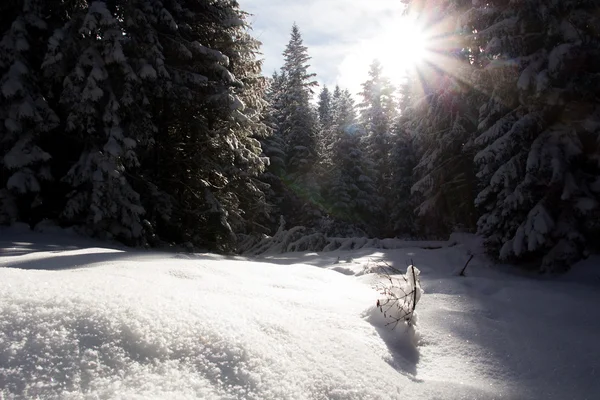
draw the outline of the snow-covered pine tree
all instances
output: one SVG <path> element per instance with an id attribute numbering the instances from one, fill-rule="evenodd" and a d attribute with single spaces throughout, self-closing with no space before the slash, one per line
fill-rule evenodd
<path id="1" fill-rule="evenodd" d="M 3 3 L 0 9 L 1 19 L 0 36 L 0 223 L 11 223 L 18 220 L 30 222 L 36 222 L 32 214 L 32 208 L 38 207 L 43 203 L 45 195 L 41 190 L 43 182 L 52 180 L 52 176 L 49 166 L 50 154 L 40 147 L 41 138 L 58 125 L 58 118 L 46 100 L 39 73 L 45 40 L 49 35 L 43 11 L 44 2 L 40 0 L 21 0 Z"/>
<path id="2" fill-rule="evenodd" d="M 331 155 L 331 164 L 323 178 L 326 183 L 324 194 L 328 210 L 335 219 L 355 227 L 362 227 L 371 225 L 373 216 L 378 214 L 379 208 L 373 175 L 373 166 L 367 156 L 361 139 L 364 135 L 364 131 L 357 123 L 357 118 L 353 99 L 349 91 L 342 90 L 337 85 L 331 98 L 331 143 L 330 147 Z"/>
<path id="3" fill-rule="evenodd" d="M 286 176 L 286 147 L 284 139 L 279 128 L 281 122 L 282 98 L 282 90 L 285 77 L 275 71 L 272 76 L 268 81 L 268 87 L 265 96 L 267 106 L 263 115 L 265 123 L 270 132 L 270 134 L 260 139 L 263 153 L 269 160 L 268 165 L 261 177 L 261 181 L 269 186 L 264 190 L 267 201 L 271 208 L 270 216 L 265 223 L 269 227 L 271 231 L 275 231 L 278 227 L 280 222 L 280 217 L 283 212 L 282 206 L 286 198 L 286 189 L 282 179 Z"/>
<path id="4" fill-rule="evenodd" d="M 74 2 L 44 1 L 44 22 L 49 25 L 43 47 L 34 53 L 42 67 L 37 76 L 44 76 L 44 95 L 60 119 L 60 125 L 42 147 L 51 156 L 52 170 L 63 182 L 45 193 L 53 197 L 46 217 L 62 211 L 62 221 L 67 224 L 85 225 L 96 233 L 107 232 L 132 242 L 143 242 L 143 225 L 149 235 L 164 241 L 231 249 L 236 239 L 234 233 L 256 229 L 252 222 L 267 210 L 260 183 L 256 179 L 264 167 L 259 140 L 267 131 L 262 119 L 264 83 L 257 58 L 258 44 L 248 33 L 247 16 L 234 1 L 168 1 L 151 0 Z M 24 3 L 11 1 L 12 19 L 16 19 Z M 41 157 L 26 167 L 38 172 Z M 9 180 L 8 171 L 2 167 L 0 175 L 4 184 Z M 1 62 L 8 63 L 14 55 L 6 53 Z M 65 191 L 71 194 L 64 208 Z M 9 151 L 9 138 L 3 143 Z M 50 129 L 44 123 L 38 129 Z M 26 4 L 39 4 L 32 0 Z"/>
<path id="5" fill-rule="evenodd" d="M 282 70 L 280 73 L 276 72 L 272 76 L 267 94 L 268 110 L 265 116 L 267 124 L 272 131 L 271 135 L 261 140 L 264 153 L 269 159 L 269 166 L 261 179 L 270 186 L 266 191 L 268 202 L 271 206 L 271 217 L 268 224 L 273 232 L 279 227 L 280 217 L 283 217 L 288 227 L 301 226 L 315 227 L 319 214 L 318 209 L 321 205 L 311 203 L 304 190 L 298 190 L 298 185 L 290 179 L 287 173 L 288 147 L 282 130 L 286 125 L 285 121 L 287 109 L 287 105 L 285 101 L 286 73 Z M 304 210 L 300 214 L 297 210 Z M 311 176 L 315 172 L 311 170 Z"/>
<path id="6" fill-rule="evenodd" d="M 140 44 L 129 49 L 129 54 L 147 74 L 144 86 L 148 93 L 156 129 L 153 141 L 142 157 L 143 179 L 149 183 L 145 191 L 152 200 L 147 207 L 158 236 L 163 240 L 229 250 L 236 244 L 235 232 L 250 229 L 252 219 L 266 210 L 262 191 L 256 178 L 265 165 L 257 138 L 264 135 L 266 129 L 262 119 L 264 80 L 259 74 L 260 64 L 257 60 L 258 43 L 247 32 L 247 16 L 234 1 L 172 1 L 138 0 L 128 4 L 125 22 L 134 36 L 131 41 Z"/>
<path id="7" fill-rule="evenodd" d="M 411 237 L 417 234 L 417 229 L 415 209 L 418 204 L 416 196 L 410 191 L 414 183 L 413 172 L 417 162 L 417 155 L 414 143 L 414 137 L 400 126 L 395 129 L 394 140 L 390 156 L 391 179 L 390 186 L 390 210 L 389 219 L 392 224 L 391 231 L 395 236 L 404 237 Z"/>
<path id="8" fill-rule="evenodd" d="M 484 212 L 478 223 L 479 232 L 487 237 L 487 249 L 503 261 L 541 261 L 542 271 L 553 271 L 565 269 L 582 256 L 586 248 L 596 246 L 600 225 L 600 168 L 600 100 L 598 96 L 600 85 L 600 41 L 597 29 L 600 19 L 595 1 L 574 1 L 548 2 L 529 0 L 517 3 L 490 1 L 476 7 L 473 20 L 486 22 L 477 31 L 477 47 L 482 49 L 479 61 L 484 68 L 479 76 L 481 88 L 491 94 L 489 100 L 480 108 L 479 135 L 476 143 L 481 149 L 475 158 L 483 188 L 477 197 L 477 203 Z"/>
<path id="9" fill-rule="evenodd" d="M 143 105 L 135 104 L 137 85 L 140 80 L 124 55 L 123 44 L 127 39 L 119 20 L 103 1 L 95 1 L 87 5 L 74 5 L 68 11 L 63 26 L 55 30 L 50 40 L 42 68 L 47 78 L 63 85 L 57 96 L 60 102 L 60 114 L 64 122 L 65 135 L 63 139 L 71 142 L 67 149 L 77 149 L 78 154 L 64 154 L 59 142 L 54 145 L 53 152 L 60 155 L 58 163 L 71 162 L 68 170 L 62 179 L 68 186 L 70 191 L 62 216 L 63 223 L 83 225 L 95 234 L 103 233 L 134 243 L 142 241 L 142 228 L 141 217 L 144 212 L 139 195 L 131 186 L 127 176 L 128 170 L 139 165 L 135 150 L 138 142 L 130 129 L 135 119 L 130 116 Z"/>
<path id="10" fill-rule="evenodd" d="M 259 180 L 269 162 L 262 154 L 260 139 L 268 136 L 271 132 L 262 119 L 267 105 L 265 98 L 268 81 L 261 74 L 262 62 L 259 58 L 260 43 L 249 34 L 248 14 L 235 7 L 232 10 L 230 19 L 225 20 L 225 26 L 232 30 L 230 49 L 224 49 L 224 54 L 230 58 L 230 70 L 240 84 L 232 86 L 229 98 L 229 109 L 234 113 L 229 119 L 229 128 L 222 144 L 223 150 L 232 152 L 232 165 L 224 165 L 223 170 L 230 182 L 228 192 L 220 193 L 220 198 L 228 213 L 228 220 L 235 233 L 261 232 L 266 233 L 267 229 L 258 222 L 269 217 L 270 209 L 264 191 L 269 187 Z"/>
<path id="11" fill-rule="evenodd" d="M 313 89 L 317 84 L 314 78 L 316 74 L 308 72 L 310 58 L 298 27 L 295 23 L 292 28 L 290 40 L 283 53 L 285 61 L 281 71 L 285 78 L 282 96 L 283 109 L 281 111 L 281 123 L 279 128 L 287 146 L 286 151 L 287 158 L 286 179 L 293 185 L 300 195 L 309 201 L 318 203 L 320 188 L 316 181 L 317 174 L 314 168 L 318 161 L 318 128 L 316 112 L 310 102 L 314 93 Z"/>
<path id="12" fill-rule="evenodd" d="M 375 184 L 377 188 L 377 193 L 381 202 L 381 209 L 387 209 L 391 206 L 388 204 L 390 193 L 390 179 L 391 173 L 389 159 L 389 154 L 393 122 L 396 114 L 396 106 L 394 98 L 394 88 L 388 78 L 383 75 L 382 65 L 376 60 L 370 65 L 369 77 L 362 85 L 361 97 L 363 101 L 359 104 L 360 112 L 360 121 L 365 131 L 364 140 L 368 156 L 374 167 Z M 384 226 L 383 215 L 376 224 L 380 225 L 382 233 L 387 233 L 388 228 Z"/>
<path id="13" fill-rule="evenodd" d="M 144 219 L 146 230 L 146 237 L 158 245 L 160 241 L 183 242 L 182 237 L 171 233 L 185 231 L 181 226 L 175 227 L 177 219 L 175 212 L 177 205 L 173 182 L 174 158 L 162 151 L 173 143 L 169 141 L 169 126 L 174 117 L 170 107 L 190 95 L 185 83 L 177 85 L 174 81 L 174 75 L 167 64 L 167 57 L 171 56 L 170 60 L 173 65 L 172 55 L 181 49 L 174 39 L 177 35 L 177 23 L 173 14 L 173 9 L 182 10 L 176 2 L 165 3 L 157 0 L 136 0 L 132 1 L 119 1 L 115 12 L 127 33 L 127 38 L 122 44 L 128 61 L 140 80 L 133 95 L 137 113 L 130 115 L 129 129 L 132 136 L 137 138 L 136 152 L 141 165 L 138 169 L 128 171 L 132 186 L 140 194 L 142 204 L 145 210 Z M 197 85 L 201 79 L 195 79 Z"/>
<path id="14" fill-rule="evenodd" d="M 333 124 L 332 101 L 332 97 L 331 93 L 326 85 L 324 85 L 323 88 L 319 94 L 318 107 L 319 123 L 320 121 L 321 126 L 329 128 Z"/>
<path id="15" fill-rule="evenodd" d="M 412 128 L 412 123 L 414 119 L 413 110 L 414 87 L 415 81 L 413 76 L 407 75 L 400 87 L 400 113 L 394 125 L 393 132 L 393 141 L 390 156 L 391 179 L 390 186 L 390 220 L 393 224 L 392 231 L 394 235 L 403 237 L 414 236 L 417 232 L 415 209 L 419 203 L 416 195 L 410 192 L 414 182 L 414 169 L 417 164 L 418 155 L 415 144 L 416 138 Z"/>
<path id="16" fill-rule="evenodd" d="M 335 218 L 355 224 L 365 224 L 372 225 L 372 217 L 378 213 L 378 204 L 374 201 L 377 197 L 374 179 L 369 174 L 371 165 L 363 150 L 359 130 L 348 130 L 343 132 L 333 146 L 333 151 L 335 163 L 332 175 L 328 183 L 328 194 L 331 213 Z"/>
<path id="17" fill-rule="evenodd" d="M 337 85 L 332 96 L 332 103 L 331 107 L 332 111 L 332 122 L 334 131 L 334 135 L 332 139 L 334 142 L 341 137 L 343 133 L 354 131 L 358 130 L 357 121 L 357 117 L 355 103 L 352 95 L 349 90 L 345 89 L 343 90 Z"/>
<path id="18" fill-rule="evenodd" d="M 283 105 L 282 101 L 283 93 L 283 87 L 285 80 L 285 76 L 274 72 L 270 80 L 266 94 L 267 109 L 264 114 L 266 124 L 272 133 L 261 140 L 263 152 L 269 159 L 269 166 L 265 174 L 272 174 L 277 177 L 284 177 L 286 174 L 286 163 L 285 142 L 280 128 L 281 122 Z"/>
<path id="19" fill-rule="evenodd" d="M 473 155 L 469 147 L 464 147 L 473 136 L 476 128 L 475 123 L 477 116 L 470 104 L 472 89 L 450 75 L 438 76 L 438 83 L 434 85 L 431 79 L 429 84 L 436 89 L 421 99 L 415 107 L 416 119 L 414 127 L 420 159 L 414 169 L 416 181 L 411 190 L 423 199 L 417 208 L 417 213 L 422 220 L 421 224 L 426 234 L 443 237 L 456 228 L 474 230 L 476 217 L 473 201 L 476 182 L 474 174 Z"/>
<path id="20" fill-rule="evenodd" d="M 451 1 L 432 1 L 428 6 L 425 17 L 434 33 L 431 46 L 438 48 L 430 66 L 421 67 L 417 83 L 421 88 L 421 95 L 414 97 L 412 110 L 411 125 L 415 135 L 419 158 L 415 171 L 415 182 L 411 191 L 420 196 L 420 203 L 417 209 L 421 231 L 427 235 L 445 237 L 455 229 L 474 230 L 477 216 L 473 201 L 476 185 L 473 162 L 473 152 L 469 144 L 475 134 L 478 104 L 480 95 L 472 86 L 471 79 L 472 68 L 469 42 L 472 30 L 468 24 L 463 24 L 463 16 L 472 6 L 470 1 L 455 0 Z"/>
<path id="21" fill-rule="evenodd" d="M 332 166 L 332 146 L 334 141 L 335 135 L 333 123 L 333 103 L 332 95 L 327 86 L 323 86 L 323 88 L 319 94 L 318 102 L 317 106 L 319 118 L 319 127 L 318 144 L 320 157 L 319 158 L 319 162 L 324 175 Z"/>

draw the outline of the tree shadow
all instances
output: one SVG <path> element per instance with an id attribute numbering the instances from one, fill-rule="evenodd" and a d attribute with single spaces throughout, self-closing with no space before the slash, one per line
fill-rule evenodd
<path id="1" fill-rule="evenodd" d="M 83 248 L 77 245 L 62 243 L 63 244 L 53 243 L 34 242 L 30 239 L 26 240 L 0 238 L 0 256 L 3 257 L 19 256 L 29 254 L 35 252 L 58 252 L 68 250 L 75 250 Z"/>
<path id="2" fill-rule="evenodd" d="M 597 378 L 599 346 L 597 338 L 600 328 L 600 312 L 597 306 L 600 296 L 596 289 L 562 281 L 555 282 L 521 278 L 501 280 L 477 277 L 473 278 L 465 277 L 459 281 L 463 290 L 456 293 L 463 299 L 459 307 L 444 312 L 449 316 L 443 330 L 464 343 L 486 351 L 484 355 L 488 368 L 493 368 L 493 375 L 500 375 L 509 381 L 521 398 L 542 398 L 546 399 L 587 398 L 590 393 L 600 393 L 600 382 Z"/>
<path id="3" fill-rule="evenodd" d="M 115 243 L 105 242 L 99 242 L 96 240 L 64 232 L 60 232 L 60 234 L 46 233 L 41 233 L 28 230 L 19 230 L 8 228 L 0 228 L 0 257 L 20 256 L 36 252 L 58 252 L 88 248 L 98 247 L 119 249 L 121 250 L 125 248 Z"/>
<path id="4" fill-rule="evenodd" d="M 56 270 L 54 271 L 73 269 L 93 267 L 94 264 L 115 261 L 120 261 L 140 256 L 134 252 L 118 251 L 107 251 L 91 252 L 83 254 L 76 254 L 60 252 L 55 256 L 44 257 L 24 260 L 16 259 L 5 261 L 1 266 L 7 268 L 12 268 L 30 270 Z"/>

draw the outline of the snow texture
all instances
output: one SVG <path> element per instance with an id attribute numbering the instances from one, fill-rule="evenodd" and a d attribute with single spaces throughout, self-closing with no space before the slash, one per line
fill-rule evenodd
<path id="1" fill-rule="evenodd" d="M 378 399 L 592 399 L 600 390 L 597 359 L 600 349 L 596 336 L 600 326 L 598 281 L 572 274 L 566 280 L 538 280 L 490 268 L 481 255 L 481 241 L 469 235 L 454 236 L 455 246 L 438 249 L 361 250 L 277 255 L 259 260 L 215 255 L 126 251 L 64 234 L 46 222 L 42 234 L 14 228 L 0 231 L 0 398 L 121 399 Z M 425 291 L 418 305 L 419 327 L 416 336 L 410 338 L 402 325 L 391 331 L 374 303 L 378 295 L 371 287 L 382 279 L 365 268 L 381 257 L 396 268 L 404 269 L 406 260 L 413 259 Z M 463 265 L 469 254 L 476 254 L 464 278 L 454 275 L 453 268 Z"/>

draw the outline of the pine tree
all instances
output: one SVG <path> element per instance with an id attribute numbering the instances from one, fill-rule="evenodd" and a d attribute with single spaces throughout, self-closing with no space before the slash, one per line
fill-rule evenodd
<path id="1" fill-rule="evenodd" d="M 285 143 L 282 135 L 279 129 L 282 104 L 281 105 L 282 88 L 284 77 L 275 71 L 272 76 L 268 81 L 268 86 L 265 95 L 267 105 L 263 114 L 264 122 L 269 131 L 269 134 L 260 139 L 263 154 L 268 160 L 268 165 L 260 178 L 263 183 L 268 186 L 264 189 L 266 201 L 270 208 L 269 216 L 262 223 L 268 227 L 270 231 L 275 231 L 279 225 L 283 202 L 285 189 L 282 180 L 286 174 L 286 162 Z"/>
<path id="2" fill-rule="evenodd" d="M 267 166 L 267 159 L 263 156 L 260 140 L 272 133 L 262 119 L 267 105 L 265 98 L 268 82 L 262 75 L 262 61 L 258 58 L 261 44 L 248 33 L 249 26 L 245 19 L 250 15 L 238 9 L 234 9 L 235 13 L 228 23 L 234 30 L 231 50 L 225 52 L 230 60 L 232 72 L 241 85 L 234 85 L 229 109 L 234 110 L 233 119 L 230 118 L 230 138 L 223 143 L 225 149 L 229 149 L 228 144 L 233 142 L 234 152 L 234 168 L 225 167 L 231 183 L 230 192 L 223 199 L 234 199 L 226 206 L 234 233 L 246 233 L 258 231 L 265 234 L 265 228 L 257 222 L 269 218 L 270 208 L 264 192 L 268 187 L 261 182 L 259 178 Z"/>
<path id="3" fill-rule="evenodd" d="M 137 167 L 139 163 L 135 150 L 137 139 L 132 128 L 133 115 L 138 106 L 135 102 L 139 79 L 126 58 L 123 47 L 126 37 L 119 21 L 104 1 L 93 1 L 88 8 L 73 9 L 69 20 L 53 34 L 42 67 L 47 77 L 63 83 L 61 91 L 58 96 L 67 139 L 75 143 L 80 152 L 76 159 L 62 179 L 71 189 L 62 216 L 64 223 L 83 224 L 94 233 L 105 233 L 133 242 L 140 241 L 142 236 L 142 216 L 144 212 L 139 195 L 132 187 L 127 177 L 128 169 Z"/>
<path id="4" fill-rule="evenodd" d="M 324 86 L 319 95 L 319 98 L 317 106 L 319 118 L 318 152 L 319 156 L 320 154 L 319 161 L 322 171 L 326 171 L 332 167 L 332 147 L 334 139 L 333 118 L 334 117 L 333 112 L 332 96 L 327 86 Z"/>
<path id="5" fill-rule="evenodd" d="M 457 228 L 473 230 L 476 217 L 473 205 L 473 199 L 476 181 L 474 176 L 473 155 L 469 147 L 464 147 L 474 135 L 476 117 L 470 104 L 473 94 L 471 88 L 448 75 L 439 77 L 435 91 L 419 101 L 415 111 L 418 116 L 414 127 L 419 143 L 420 159 L 415 167 L 416 181 L 412 188 L 412 193 L 418 193 L 422 200 L 417 209 L 417 213 L 421 218 L 428 234 L 438 236 L 445 236 Z"/>
<path id="6" fill-rule="evenodd" d="M 372 222 L 372 218 L 378 211 L 377 197 L 374 179 L 372 175 L 373 167 L 364 150 L 361 139 L 365 132 L 357 125 L 357 118 L 353 99 L 349 91 L 342 90 L 337 85 L 331 99 L 331 136 L 330 140 L 331 164 L 324 178 L 326 185 L 325 195 L 329 213 L 335 218 L 356 227 L 368 226 Z"/>
<path id="7" fill-rule="evenodd" d="M 83 226 L 92 233 L 116 236 L 130 243 L 143 243 L 150 238 L 155 245 L 165 242 L 188 243 L 227 250 L 235 246 L 235 233 L 262 229 L 254 223 L 269 210 L 263 193 L 264 185 L 256 179 L 266 166 L 259 141 L 268 131 L 263 119 L 265 81 L 260 72 L 261 63 L 257 58 L 259 43 L 248 34 L 247 16 L 234 1 L 219 2 L 174 0 L 167 2 L 153 0 L 74 2 L 28 0 L 10 3 L 13 21 L 33 5 L 41 5 L 44 25 L 36 27 L 39 38 L 34 59 L 22 47 L 18 56 L 28 63 L 37 62 L 36 75 L 20 75 L 31 96 L 36 96 L 36 76 L 44 77 L 41 92 L 58 117 L 39 111 L 33 118 L 45 117 L 47 122 L 27 131 L 35 138 L 40 137 L 42 153 L 31 152 L 34 145 L 19 145 L 29 154 L 37 154 L 36 159 L 19 156 L 25 170 L 38 174 L 43 163 L 49 163 L 60 183 L 51 188 L 41 188 L 46 199 L 42 217 L 60 218 L 62 224 Z M 3 77 L 17 55 L 8 48 L 0 56 Z M 15 25 L 19 29 L 6 35 L 2 43 L 25 42 L 14 35 L 27 36 L 27 32 Z M 14 134 L 2 142 L 4 156 L 16 141 Z M 2 190 L 4 220 L 8 214 L 7 191 Z M 8 171 L 2 167 L 0 174 L 3 184 L 9 180 Z M 42 138 L 41 133 L 54 127 L 51 138 Z M 1 101 L 23 101 L 12 95 Z M 28 14 L 26 23 L 34 25 L 35 19 Z M 34 98 L 36 105 L 41 110 L 44 104 Z"/>
<path id="8" fill-rule="evenodd" d="M 59 124 L 58 118 L 44 96 L 44 89 L 38 72 L 43 51 L 43 40 L 48 37 L 48 26 L 44 19 L 43 2 L 36 0 L 23 0 L 5 3 L 0 10 L 2 15 L 0 50 L 0 223 L 10 223 L 20 220 L 31 222 L 33 209 L 40 206 L 45 200 L 41 185 L 53 179 L 49 166 L 51 155 L 40 146 L 41 139 Z"/>
<path id="9" fill-rule="evenodd" d="M 342 90 L 339 86 L 336 86 L 332 99 L 332 122 L 335 135 L 334 133 L 333 141 L 337 140 L 343 133 L 354 132 L 358 129 L 357 124 L 357 119 L 355 103 L 352 94 L 346 89 Z"/>
<path id="10" fill-rule="evenodd" d="M 304 45 L 298 26 L 294 24 L 292 28 L 291 38 L 283 54 L 285 62 L 281 70 L 285 78 L 282 101 L 284 105 L 282 112 L 280 129 L 287 145 L 287 169 L 288 179 L 302 187 L 302 190 L 314 196 L 318 189 L 314 187 L 314 178 L 312 169 L 318 160 L 317 135 L 317 118 L 310 103 L 316 83 L 313 79 L 315 74 L 308 72 L 310 58 L 307 49 Z"/>
<path id="11" fill-rule="evenodd" d="M 477 108 L 481 96 L 471 82 L 472 66 L 470 41 L 473 29 L 464 20 L 464 16 L 472 6 L 470 0 L 433 1 L 428 8 L 433 12 L 425 17 L 431 25 L 430 29 L 437 31 L 431 46 L 439 48 L 432 61 L 433 67 L 427 66 L 421 69 L 417 83 L 420 87 L 420 95 L 412 91 L 411 126 L 417 140 L 414 144 L 419 154 L 418 162 L 415 168 L 415 182 L 411 191 L 418 196 L 420 203 L 417 208 L 420 230 L 428 236 L 445 237 L 455 229 L 474 231 L 477 214 L 473 201 L 476 185 L 473 162 L 473 151 L 470 144 L 476 133 Z"/>
<path id="12" fill-rule="evenodd" d="M 324 171 L 323 157 L 324 153 L 323 143 L 319 135 L 319 124 L 317 111 L 310 102 L 316 82 L 312 73 L 308 73 L 309 52 L 304 44 L 298 27 L 294 24 L 289 42 L 283 54 L 285 62 L 279 73 L 274 74 L 269 94 L 270 110 L 270 120 L 274 135 L 263 140 L 265 153 L 270 159 L 270 166 L 264 178 L 270 186 L 268 199 L 273 206 L 273 217 L 283 216 L 289 226 L 301 225 L 315 227 L 322 215 L 323 200 L 321 183 Z M 271 222 L 271 227 L 276 227 L 278 222 L 274 217 Z"/>
<path id="13" fill-rule="evenodd" d="M 363 99 L 360 105 L 360 121 L 365 130 L 366 137 L 364 138 L 368 156 L 373 164 L 374 168 L 375 183 L 380 203 L 383 209 L 388 209 L 389 205 L 385 203 L 389 200 L 390 182 L 391 171 L 390 167 L 389 152 L 391 141 L 392 126 L 396 110 L 394 98 L 394 89 L 389 80 L 383 74 L 381 65 L 377 60 L 372 63 L 369 73 L 369 79 L 363 83 L 361 95 Z M 382 234 L 386 232 L 388 228 L 384 228 L 383 215 L 378 223 L 381 227 Z"/>
<path id="14" fill-rule="evenodd" d="M 318 107 L 319 121 L 322 127 L 326 128 L 330 128 L 333 122 L 332 105 L 332 99 L 331 94 L 326 84 L 321 91 L 319 95 Z"/>
<path id="15" fill-rule="evenodd" d="M 265 122 L 270 129 L 271 134 L 261 140 L 264 154 L 269 158 L 269 167 L 266 173 L 281 178 L 286 175 L 286 161 L 285 142 L 280 127 L 282 123 L 282 115 L 283 105 L 282 101 L 283 93 L 282 91 L 285 80 L 285 76 L 274 72 L 269 82 L 269 86 L 266 93 L 267 109 L 265 113 Z"/>
<path id="16" fill-rule="evenodd" d="M 247 34 L 246 14 L 239 10 L 237 2 L 198 1 L 187 3 L 181 2 L 165 3 L 155 2 L 153 7 L 145 7 L 142 1 L 131 17 L 139 22 L 142 27 L 148 21 L 157 35 L 164 59 L 154 56 L 157 82 L 148 82 L 147 88 L 156 87 L 159 91 L 150 101 L 156 121 L 155 140 L 146 154 L 143 164 L 149 166 L 145 176 L 157 189 L 146 190 L 167 202 L 153 202 L 161 207 L 151 210 L 162 237 L 171 241 L 184 242 L 230 251 L 236 242 L 235 233 L 254 229 L 251 220 L 267 211 L 266 204 L 257 178 L 264 168 L 265 160 L 260 157 L 261 149 L 257 139 L 265 135 L 266 129 L 262 119 L 264 80 L 259 74 L 260 63 L 256 58 L 259 44 Z M 170 210 L 166 218 L 159 214 L 162 209 Z M 144 29 L 140 29 L 140 41 L 145 40 Z M 167 74 L 160 74 L 160 70 L 163 66 Z"/>
<path id="17" fill-rule="evenodd" d="M 477 7 L 476 20 L 486 23 L 486 29 L 479 29 L 477 46 L 482 49 L 479 61 L 483 67 L 479 76 L 481 88 L 491 94 L 489 100 L 481 108 L 477 144 L 481 149 L 475 158 L 483 188 L 477 197 L 477 203 L 484 212 L 478 224 L 480 233 L 487 237 L 487 249 L 504 261 L 532 261 L 542 259 L 542 270 L 560 270 L 569 266 L 582 255 L 585 248 L 594 245 L 599 226 L 599 117 L 599 37 L 592 27 L 600 24 L 595 1 L 569 1 L 549 3 L 530 0 L 518 4 L 495 2 Z"/>
<path id="18" fill-rule="evenodd" d="M 343 132 L 334 145 L 335 166 L 333 170 L 333 175 L 330 180 L 328 193 L 330 198 L 331 211 L 334 217 L 352 223 L 371 223 L 373 215 L 378 211 L 374 202 L 376 195 L 375 181 L 369 175 L 370 163 L 362 149 L 360 137 L 358 132 Z"/>
<path id="19" fill-rule="evenodd" d="M 392 231 L 396 236 L 414 236 L 418 233 L 415 210 L 418 205 L 418 196 L 412 193 L 411 189 L 414 184 L 414 169 L 417 164 L 418 155 L 416 145 L 416 138 L 412 125 L 414 118 L 413 105 L 415 88 L 413 78 L 408 74 L 400 88 L 400 114 L 395 121 L 392 148 L 390 156 L 391 179 L 390 200 L 390 220 L 393 224 Z"/>

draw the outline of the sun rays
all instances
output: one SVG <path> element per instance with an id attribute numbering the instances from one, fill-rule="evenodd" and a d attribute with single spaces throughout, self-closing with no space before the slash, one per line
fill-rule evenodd
<path id="1" fill-rule="evenodd" d="M 450 77 L 463 84 L 470 83 L 470 72 L 468 42 L 472 34 L 460 26 L 459 16 L 452 12 L 443 11 L 443 6 L 434 1 L 413 2 L 410 11 L 384 22 L 377 34 L 358 43 L 346 56 L 340 64 L 338 80 L 342 85 L 352 88 L 356 94 L 360 90 L 355 82 L 361 82 L 366 75 L 371 62 L 376 58 L 381 64 L 385 74 L 397 88 L 404 83 L 407 77 L 411 77 L 415 86 L 421 93 L 435 87 L 442 77 Z"/>

